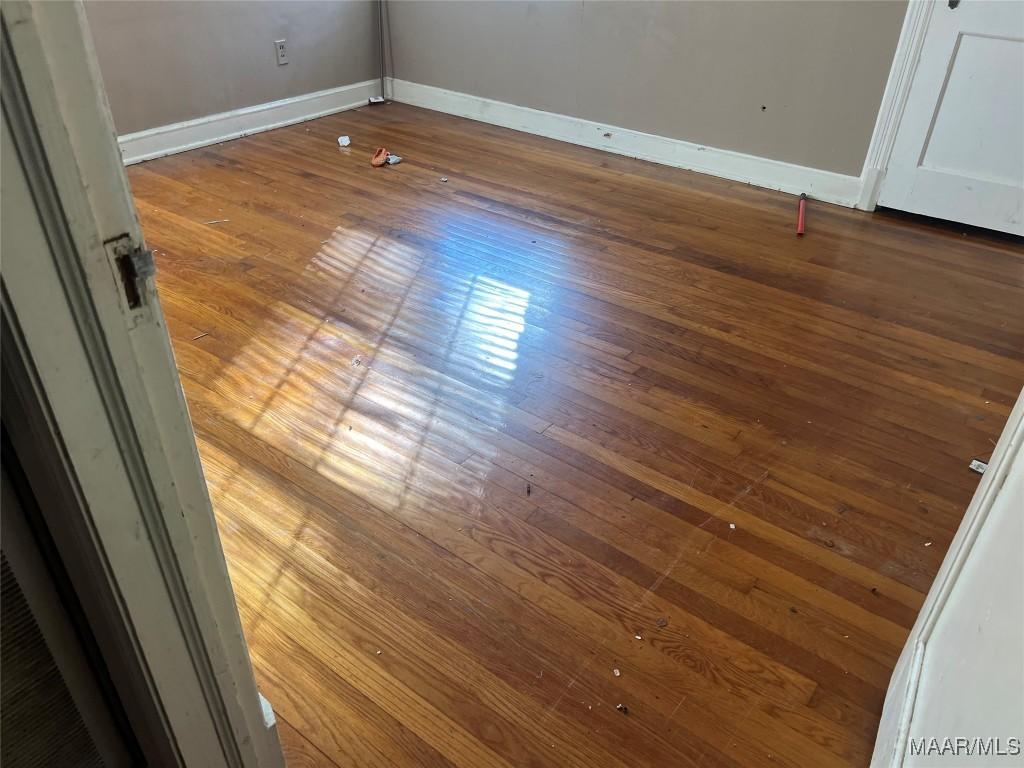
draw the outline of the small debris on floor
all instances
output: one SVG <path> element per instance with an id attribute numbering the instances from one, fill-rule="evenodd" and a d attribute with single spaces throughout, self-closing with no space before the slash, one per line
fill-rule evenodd
<path id="1" fill-rule="evenodd" d="M 729 527 L 731 530 L 735 530 L 736 528 L 736 524 L 734 523 L 729 523 Z"/>
<path id="2" fill-rule="evenodd" d="M 641 640 L 643 639 L 641 634 L 635 634 L 635 636 L 634 636 L 636 640 Z"/>
<path id="3" fill-rule="evenodd" d="M 344 135 L 338 137 L 337 141 L 340 147 L 348 147 L 350 144 L 350 136 Z"/>
<path id="4" fill-rule="evenodd" d="M 382 650 L 377 649 L 379 650 L 376 651 L 376 655 L 379 656 L 382 654 Z"/>
<path id="5" fill-rule="evenodd" d="M 386 164 L 391 165 L 397 164 L 401 162 L 402 158 L 397 155 L 389 153 L 386 159 Z"/>
<path id="6" fill-rule="evenodd" d="M 613 671 L 613 675 L 616 677 L 620 677 L 621 673 L 620 669 L 616 668 L 615 668 L 611 671 Z"/>
<path id="7" fill-rule="evenodd" d="M 928 547 L 932 546 L 932 543 L 934 542 L 928 541 L 924 543 L 925 548 L 926 547 Z"/>
<path id="8" fill-rule="evenodd" d="M 449 181 L 448 177 L 444 176 L 440 178 L 440 180 L 442 183 L 446 183 Z"/>
<path id="9" fill-rule="evenodd" d="M 668 620 L 663 617 L 659 617 L 656 621 L 656 625 L 661 628 L 668 626 Z"/>
<path id="10" fill-rule="evenodd" d="M 877 587 L 872 587 L 870 591 L 874 595 L 878 596 L 880 593 Z"/>
<path id="11" fill-rule="evenodd" d="M 217 220 L 212 220 L 204 222 L 207 225 L 212 225 L 222 223 L 227 223 L 231 220 L 227 219 L 215 219 Z"/>
<path id="12" fill-rule="evenodd" d="M 625 715 L 628 715 L 629 713 L 628 707 L 622 703 L 616 705 L 616 710 L 620 712 Z"/>
<path id="13" fill-rule="evenodd" d="M 794 614 L 798 613 L 798 609 L 795 607 L 791 606 L 789 610 L 790 610 L 790 612 Z"/>
<path id="14" fill-rule="evenodd" d="M 969 469 L 979 474 L 983 474 L 987 469 L 988 463 L 977 459 L 972 459 L 969 465 Z"/>
<path id="15" fill-rule="evenodd" d="M 203 332 L 191 338 L 194 341 L 199 340 L 209 335 L 209 333 L 207 332 Z"/>
<path id="16" fill-rule="evenodd" d="M 828 539 L 824 542 L 827 548 L 834 548 L 835 544 L 834 540 Z"/>
<path id="17" fill-rule="evenodd" d="M 532 485 L 529 483 L 527 483 L 526 488 L 526 494 L 529 498 L 532 492 Z"/>

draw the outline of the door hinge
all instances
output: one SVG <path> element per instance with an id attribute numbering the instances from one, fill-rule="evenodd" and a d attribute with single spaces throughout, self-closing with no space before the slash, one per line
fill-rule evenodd
<path id="1" fill-rule="evenodd" d="M 133 242 L 128 234 L 115 239 L 112 243 L 115 261 L 126 301 L 129 309 L 137 309 L 143 305 L 146 292 L 146 280 L 154 276 L 156 272 L 153 251 Z"/>

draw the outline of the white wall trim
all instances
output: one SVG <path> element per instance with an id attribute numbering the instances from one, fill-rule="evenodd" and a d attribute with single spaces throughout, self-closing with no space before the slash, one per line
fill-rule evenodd
<path id="1" fill-rule="evenodd" d="M 124 162 L 127 165 L 297 123 L 365 105 L 370 97 L 379 95 L 380 80 L 368 80 L 352 84 L 261 104 L 119 136 L 118 140 Z"/>
<path id="2" fill-rule="evenodd" d="M 860 178 L 697 144 L 555 113 L 542 111 L 399 79 L 392 79 L 390 91 L 395 101 L 472 119 L 593 148 L 794 194 L 805 192 L 812 198 L 854 208 L 860 198 L 861 186 Z"/>
<path id="3" fill-rule="evenodd" d="M 857 207 L 867 210 L 874 210 L 883 178 L 888 165 L 898 128 L 901 121 L 916 71 L 925 37 L 935 4 L 932 0 L 911 0 L 908 5 L 900 37 L 897 46 L 862 173 L 862 194 Z"/>

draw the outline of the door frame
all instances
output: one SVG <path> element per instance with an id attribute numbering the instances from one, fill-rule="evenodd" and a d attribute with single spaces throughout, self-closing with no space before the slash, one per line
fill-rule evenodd
<path id="1" fill-rule="evenodd" d="M 19 457 L 32 457 L 29 483 L 46 504 L 41 515 L 75 588 L 149 765 L 281 768 L 283 761 L 273 714 L 257 690 L 185 402 L 126 177 L 81 3 L 9 1 L 2 4 L 4 218 L 2 287 L 4 375 L 3 419 Z"/>
<path id="2" fill-rule="evenodd" d="M 900 35 L 862 171 L 861 178 L 861 195 L 857 207 L 869 211 L 876 208 L 882 181 L 888 168 L 895 140 L 904 112 L 920 59 L 921 52 L 932 17 L 939 0 L 909 0 Z"/>
<path id="3" fill-rule="evenodd" d="M 906 757 L 909 735 L 929 641 L 963 569 L 1010 471 L 1024 472 L 1024 392 L 1022 390 L 997 442 L 991 458 L 932 585 L 892 675 L 886 697 L 871 764 L 872 768 L 901 768 Z"/>

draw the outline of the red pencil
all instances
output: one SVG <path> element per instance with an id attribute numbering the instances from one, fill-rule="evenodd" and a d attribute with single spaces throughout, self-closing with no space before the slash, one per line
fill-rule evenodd
<path id="1" fill-rule="evenodd" d="M 803 235 L 805 230 L 805 220 L 807 200 L 807 196 L 804 192 L 800 197 L 798 207 L 798 217 L 796 231 L 796 235 Z"/>

